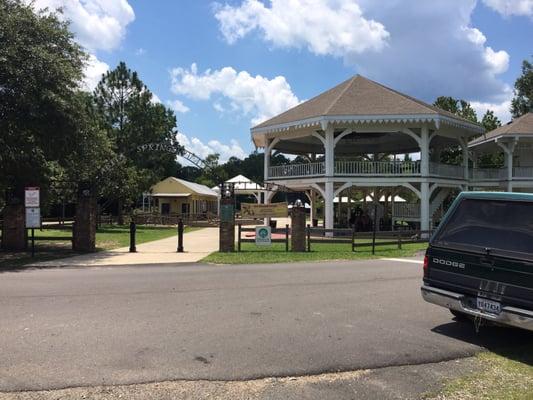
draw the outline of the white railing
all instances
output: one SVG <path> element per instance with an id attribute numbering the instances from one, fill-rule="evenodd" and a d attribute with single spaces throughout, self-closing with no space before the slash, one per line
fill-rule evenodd
<path id="1" fill-rule="evenodd" d="M 392 217 L 397 218 L 420 218 L 420 204 L 414 203 L 394 203 L 392 210 Z"/>
<path id="2" fill-rule="evenodd" d="M 522 167 L 514 167 L 513 170 L 513 177 L 517 178 L 524 179 L 524 178 L 533 180 L 533 167 L 529 166 L 527 166 Z"/>
<path id="3" fill-rule="evenodd" d="M 420 175 L 420 163 L 416 162 L 388 161 L 335 161 L 335 175 L 370 175 L 374 176 L 379 175 Z"/>
<path id="4" fill-rule="evenodd" d="M 507 170 L 499 168 L 476 168 L 472 170 L 471 179 L 475 181 L 497 181 L 506 179 Z"/>
<path id="5" fill-rule="evenodd" d="M 458 178 L 465 179 L 465 170 L 464 166 L 455 165 L 438 163 L 430 162 L 429 166 L 430 174 L 442 177 L 453 178 Z"/>
<path id="6" fill-rule="evenodd" d="M 276 166 L 269 167 L 269 178 L 292 177 L 299 177 L 319 175 L 323 175 L 325 172 L 325 167 L 323 162 L 313 162 L 315 163 L 292 164 Z"/>
<path id="7" fill-rule="evenodd" d="M 419 176 L 421 173 L 421 162 L 386 161 L 358 161 L 340 160 L 335 162 L 334 167 L 334 174 L 337 176 Z M 325 175 L 325 162 L 315 162 L 313 163 L 292 164 L 269 167 L 268 173 L 269 178 L 282 178 L 286 177 L 290 178 Z M 434 163 L 430 163 L 430 174 L 443 177 L 464 179 L 464 175 L 465 171 L 463 166 Z"/>

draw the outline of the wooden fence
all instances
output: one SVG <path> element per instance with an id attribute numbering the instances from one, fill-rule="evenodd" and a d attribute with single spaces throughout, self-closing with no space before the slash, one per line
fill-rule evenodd
<path id="1" fill-rule="evenodd" d="M 309 224 L 305 230 L 306 240 L 306 248 L 308 252 L 312 252 L 313 244 L 345 244 L 352 252 L 356 252 L 360 247 L 371 247 L 374 255 L 376 247 L 396 245 L 398 249 L 402 249 L 403 245 L 407 244 L 428 242 L 431 235 L 431 231 L 412 230 L 369 232 L 357 232 L 352 229 L 331 229 L 310 227 Z M 282 228 L 271 228 L 271 234 L 283 234 L 282 238 L 279 237 L 270 239 L 272 243 L 284 243 L 286 252 L 290 250 L 289 246 L 290 238 L 292 231 L 288 225 Z M 255 227 L 245 227 L 238 223 L 237 244 L 237 251 L 241 252 L 241 243 L 255 243 L 255 236 L 248 238 L 242 236 L 247 232 L 255 233 Z"/>

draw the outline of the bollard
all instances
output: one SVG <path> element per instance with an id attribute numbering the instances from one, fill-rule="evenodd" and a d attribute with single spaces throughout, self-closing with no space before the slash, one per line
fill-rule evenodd
<path id="1" fill-rule="evenodd" d="M 184 226 L 183 223 L 182 219 L 179 219 L 178 222 L 178 243 L 177 252 L 181 252 L 180 253 L 184 252 L 183 241 Z"/>
<path id="2" fill-rule="evenodd" d="M 129 252 L 136 252 L 136 245 L 135 241 L 136 229 L 136 225 L 134 221 L 132 220 L 130 223 L 130 245 Z"/>

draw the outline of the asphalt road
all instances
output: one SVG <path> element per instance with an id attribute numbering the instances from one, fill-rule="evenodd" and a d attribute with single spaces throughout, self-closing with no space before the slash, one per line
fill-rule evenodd
<path id="1" fill-rule="evenodd" d="M 181 379 L 236 380 L 265 377 L 302 375 L 441 361 L 471 355 L 484 346 L 490 347 L 531 342 L 533 335 L 519 330 L 499 328 L 484 329 L 476 336 L 472 326 L 454 322 L 448 311 L 423 302 L 419 294 L 421 264 L 376 260 L 359 262 L 226 266 L 150 266 L 40 270 L 0 273 L 0 391 L 49 389 L 79 386 L 124 384 Z"/>

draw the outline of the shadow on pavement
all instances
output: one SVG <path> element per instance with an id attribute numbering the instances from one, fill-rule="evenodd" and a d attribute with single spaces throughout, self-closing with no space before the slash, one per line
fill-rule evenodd
<path id="1" fill-rule="evenodd" d="M 504 357 L 530 365 L 533 365 L 533 332 L 516 328 L 483 324 L 476 333 L 473 321 L 456 321 L 437 326 L 432 329 L 433 332 L 458 340 L 479 346 Z"/>

